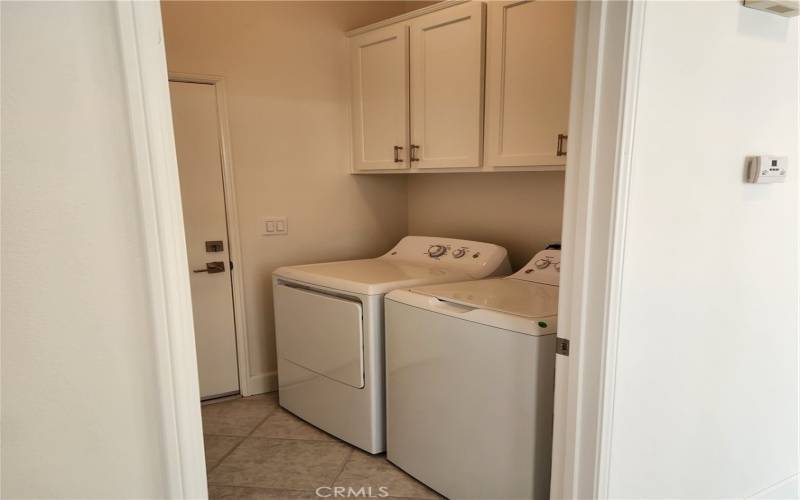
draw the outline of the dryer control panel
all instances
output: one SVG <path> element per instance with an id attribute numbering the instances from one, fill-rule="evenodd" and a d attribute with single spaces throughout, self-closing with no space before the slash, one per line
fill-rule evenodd
<path id="1" fill-rule="evenodd" d="M 511 278 L 540 283 L 558 286 L 560 278 L 560 250 L 552 249 L 548 249 L 539 252 L 518 272 L 511 276 Z"/>

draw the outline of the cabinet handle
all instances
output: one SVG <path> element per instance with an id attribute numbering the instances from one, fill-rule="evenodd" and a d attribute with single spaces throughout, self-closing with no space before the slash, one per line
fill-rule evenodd
<path id="1" fill-rule="evenodd" d="M 396 163 L 403 162 L 403 160 L 399 157 L 399 153 L 403 150 L 403 147 L 398 146 L 394 146 L 394 162 Z"/>
<path id="2" fill-rule="evenodd" d="M 558 134 L 557 151 L 556 156 L 566 156 L 567 154 L 566 150 L 564 147 L 564 143 L 568 138 L 568 136 L 564 134 Z"/>
<path id="3" fill-rule="evenodd" d="M 416 150 L 421 146 L 412 144 L 410 146 L 410 161 L 413 162 L 419 161 L 419 159 L 415 154 Z"/>

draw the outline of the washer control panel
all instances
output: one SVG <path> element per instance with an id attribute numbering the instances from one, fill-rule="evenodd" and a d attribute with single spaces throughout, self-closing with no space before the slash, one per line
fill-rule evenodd
<path id="1" fill-rule="evenodd" d="M 393 259 L 417 262 L 442 267 L 449 267 L 461 269 L 475 276 L 485 276 L 486 268 L 499 269 L 494 275 L 504 275 L 510 273 L 510 267 L 507 260 L 507 251 L 502 247 L 488 243 L 448 238 L 441 238 L 414 236 L 407 236 L 383 257 Z"/>
<path id="2" fill-rule="evenodd" d="M 554 285 L 558 285 L 560 276 L 560 250 L 549 249 L 539 252 L 519 271 L 510 277 L 532 282 Z"/>
<path id="3" fill-rule="evenodd" d="M 439 244 L 433 244 L 428 247 L 427 254 L 430 258 L 436 259 L 444 256 L 448 254 L 449 248 L 447 245 Z"/>

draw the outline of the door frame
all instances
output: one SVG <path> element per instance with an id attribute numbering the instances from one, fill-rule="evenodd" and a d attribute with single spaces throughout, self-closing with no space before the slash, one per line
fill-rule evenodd
<path id="1" fill-rule="evenodd" d="M 554 448 L 560 459 L 554 462 L 551 498 L 607 497 L 608 439 L 611 425 L 619 300 L 631 169 L 630 158 L 634 135 L 634 116 L 645 2 L 604 0 L 577 3 L 575 57 L 565 190 L 561 292 L 559 310 L 560 336 L 571 339 L 571 356 L 559 360 L 562 366 L 557 376 Z M 119 46 L 129 105 L 133 150 L 139 187 L 139 212 L 147 248 L 147 267 L 156 341 L 166 479 L 170 498 L 204 498 L 207 492 L 192 309 L 177 163 L 172 122 L 160 3 L 117 0 Z"/>
<path id="2" fill-rule="evenodd" d="M 230 268 L 233 299 L 234 325 L 237 355 L 237 364 L 240 392 L 243 397 L 251 395 L 249 380 L 250 376 L 248 351 L 248 343 L 244 297 L 241 248 L 236 195 L 228 118 L 226 85 L 224 77 L 215 75 L 173 72 L 168 73 L 169 82 L 190 83 L 212 85 L 215 91 L 218 126 L 218 138 L 220 150 L 228 246 L 229 256 L 234 265 Z"/>
<path id="3" fill-rule="evenodd" d="M 629 203 L 629 188 L 632 171 L 631 159 L 635 134 L 635 117 L 646 2 L 637 0 L 605 0 L 597 2 L 579 1 L 577 7 L 571 105 L 562 238 L 562 270 L 559 306 L 559 336 L 570 340 L 569 357 L 557 356 L 551 498 L 608 498 L 609 444 L 612 429 L 619 313 L 625 253 L 624 247 Z"/>
<path id="4" fill-rule="evenodd" d="M 165 467 L 164 478 L 168 498 L 207 498 L 206 470 L 190 284 L 175 143 L 174 139 L 160 6 L 159 2 L 139 2 L 119 0 L 115 4 L 117 12 L 117 28 L 122 78 L 127 95 L 133 157 L 139 197 L 138 215 L 145 244 L 145 261 L 151 311 L 159 397 L 160 423 Z"/>

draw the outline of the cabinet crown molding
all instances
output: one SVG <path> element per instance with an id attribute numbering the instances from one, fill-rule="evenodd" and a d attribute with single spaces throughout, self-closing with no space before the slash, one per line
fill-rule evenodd
<path id="1" fill-rule="evenodd" d="M 412 11 L 390 18 L 373 23 L 362 27 L 356 28 L 345 33 L 346 37 L 353 37 L 374 30 L 413 19 L 417 17 L 441 10 L 469 2 L 470 0 L 445 0 L 426 7 Z"/>

